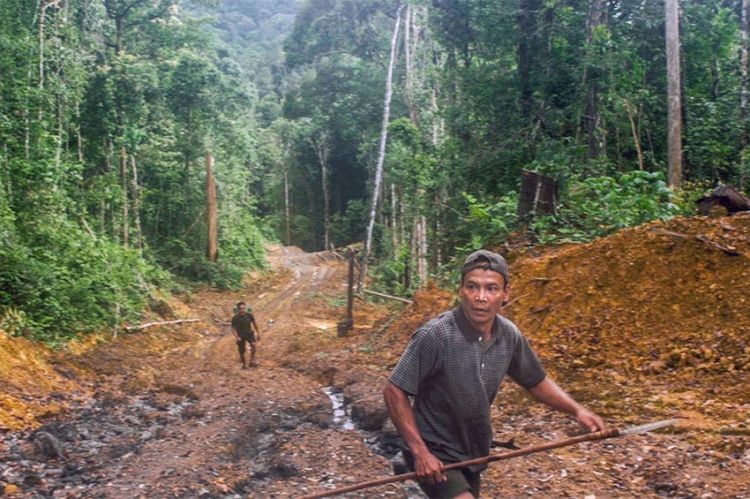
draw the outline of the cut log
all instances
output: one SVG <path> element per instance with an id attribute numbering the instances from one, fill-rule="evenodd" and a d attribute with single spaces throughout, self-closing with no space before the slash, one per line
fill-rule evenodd
<path id="1" fill-rule="evenodd" d="M 750 198 L 743 195 L 731 186 L 721 185 L 712 191 L 710 195 L 701 198 L 697 201 L 699 214 L 708 215 L 716 207 L 720 206 L 725 208 L 729 214 L 745 211 L 750 211 Z"/>
<path id="2" fill-rule="evenodd" d="M 363 292 L 368 294 L 387 299 L 398 301 L 409 304 L 413 304 L 413 300 L 411 300 L 382 293 L 377 292 L 366 289 L 364 289 Z"/>
<path id="3" fill-rule="evenodd" d="M 148 323 L 136 326 L 125 326 L 124 329 L 125 331 L 130 332 L 140 331 L 153 326 L 168 325 L 199 322 L 201 319 L 181 319 L 179 320 L 165 321 Z"/>
<path id="4" fill-rule="evenodd" d="M 662 229 L 652 229 L 652 232 L 681 239 L 690 239 L 692 238 L 701 242 L 715 249 L 722 251 L 727 254 L 733 256 L 739 256 L 742 254 L 733 247 L 720 244 L 713 241 L 702 235 L 698 235 L 692 236 L 685 234 Z"/>

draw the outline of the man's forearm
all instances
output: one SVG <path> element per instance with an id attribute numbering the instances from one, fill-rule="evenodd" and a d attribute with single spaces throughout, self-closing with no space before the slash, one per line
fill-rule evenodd
<path id="1" fill-rule="evenodd" d="M 543 381 L 527 390 L 536 398 L 547 405 L 557 410 L 573 415 L 581 425 L 592 431 L 600 431 L 606 429 L 606 425 L 603 419 L 577 402 L 566 392 L 547 376 Z"/>
<path id="2" fill-rule="evenodd" d="M 418 429 L 412 408 L 407 395 L 403 390 L 389 381 L 384 390 L 384 398 L 388 411 L 393 422 L 407 446 L 415 456 L 428 450 L 422 438 Z"/>
<path id="3" fill-rule="evenodd" d="M 528 390 L 535 398 L 549 406 L 559 411 L 574 415 L 583 407 L 578 403 L 566 392 L 549 377 L 545 377 L 545 379 L 533 387 Z"/>
<path id="4" fill-rule="evenodd" d="M 384 397 L 391 419 L 414 457 L 414 467 L 419 480 L 428 480 L 432 483 L 444 482 L 446 477 L 442 470 L 444 464 L 430 452 L 421 436 L 415 420 L 414 413 L 406 393 L 400 388 L 389 381 L 384 390 Z"/>

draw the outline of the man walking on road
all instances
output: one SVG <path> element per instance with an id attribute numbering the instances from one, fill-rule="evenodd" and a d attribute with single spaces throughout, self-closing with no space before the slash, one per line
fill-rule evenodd
<path id="1" fill-rule="evenodd" d="M 246 342 L 250 345 L 251 355 L 249 366 L 256 367 L 256 342 L 260 341 L 260 333 L 256 322 L 252 313 L 246 310 L 246 302 L 240 301 L 237 305 L 237 312 L 231 321 L 231 328 L 236 340 L 243 370 L 248 366 L 245 357 L 246 348 L 245 344 Z"/>
<path id="2" fill-rule="evenodd" d="M 601 418 L 581 405 L 549 378 L 526 340 L 515 325 L 499 313 L 510 297 L 508 266 L 503 257 L 487 250 L 479 250 L 469 255 L 463 265 L 459 291 L 460 305 L 425 324 L 415 332 L 384 389 L 384 397 L 390 415 L 404 442 L 404 456 L 407 464 L 416 472 L 421 488 L 431 498 L 455 498 L 466 499 L 480 496 L 480 473 L 487 465 L 480 465 L 444 472 L 443 465 L 489 455 L 492 439 L 490 408 L 499 390 L 501 381 L 506 374 L 542 402 L 555 409 L 573 415 L 581 425 L 591 431 L 605 430 L 605 424 Z M 410 404 L 409 396 L 414 396 L 414 406 Z"/>

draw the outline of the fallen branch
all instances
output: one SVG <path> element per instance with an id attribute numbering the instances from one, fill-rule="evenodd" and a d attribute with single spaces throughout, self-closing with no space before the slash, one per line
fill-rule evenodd
<path id="1" fill-rule="evenodd" d="M 165 321 L 148 323 L 137 326 L 125 326 L 124 329 L 125 331 L 130 332 L 140 331 L 153 326 L 168 325 L 199 322 L 201 319 L 179 319 L 181 320 Z"/>
<path id="2" fill-rule="evenodd" d="M 526 293 L 522 295 L 521 295 L 510 301 L 506 304 L 502 307 L 504 308 L 507 308 L 514 304 L 516 302 L 529 295 L 531 293 Z"/>
<path id="3" fill-rule="evenodd" d="M 537 277 L 538 278 L 532 278 L 531 281 L 540 282 L 548 282 L 556 280 L 556 278 Z"/>
<path id="4" fill-rule="evenodd" d="M 722 251 L 727 254 L 733 256 L 739 256 L 742 254 L 734 248 L 729 246 L 725 246 L 713 241 L 702 235 L 696 235 L 691 238 L 693 238 L 715 249 Z M 686 234 L 671 231 L 663 229 L 652 229 L 652 232 L 681 239 L 689 239 L 692 237 Z"/>
<path id="5" fill-rule="evenodd" d="M 413 304 L 413 300 L 411 300 L 382 293 L 377 292 L 366 289 L 363 289 L 363 292 L 372 295 L 377 296 L 383 298 L 394 300 L 409 304 Z"/>

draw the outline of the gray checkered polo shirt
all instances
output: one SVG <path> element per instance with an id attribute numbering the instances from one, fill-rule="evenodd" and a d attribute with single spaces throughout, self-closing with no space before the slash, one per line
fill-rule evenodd
<path id="1" fill-rule="evenodd" d="M 414 397 L 413 409 L 420 434 L 433 454 L 446 463 L 482 457 L 489 454 L 492 437 L 490 407 L 498 392 L 502 380 L 506 373 L 523 388 L 531 388 L 543 380 L 546 374 L 527 341 L 513 323 L 500 315 L 496 316 L 491 341 L 483 343 L 482 334 L 472 326 L 460 306 L 426 323 L 412 335 L 410 342 L 390 377 L 390 381 Z M 473 466 L 471 471 L 481 471 L 487 465 Z"/>

